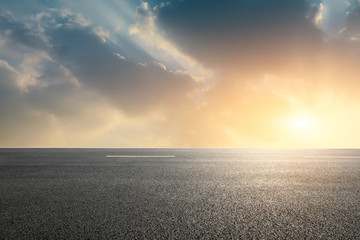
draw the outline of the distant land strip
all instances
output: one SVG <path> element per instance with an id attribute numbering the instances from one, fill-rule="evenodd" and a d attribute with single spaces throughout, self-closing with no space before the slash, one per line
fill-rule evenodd
<path id="1" fill-rule="evenodd" d="M 107 158 L 173 158 L 176 156 L 172 155 L 106 155 Z"/>
<path id="2" fill-rule="evenodd" d="M 360 156 L 301 156 L 304 158 L 332 158 L 347 159 L 360 159 Z"/>

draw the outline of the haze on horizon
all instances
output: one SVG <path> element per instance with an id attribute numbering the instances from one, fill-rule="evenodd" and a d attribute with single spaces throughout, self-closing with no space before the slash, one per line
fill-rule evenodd
<path id="1" fill-rule="evenodd" d="M 179 0 L 162 1 L 158 0 L 57 1 L 38 0 L 28 1 L 13 0 L 0 2 L 0 147 L 235 147 L 360 148 L 360 96 L 358 92 L 360 85 L 360 4 L 358 0 L 243 0 L 207 1 Z"/>

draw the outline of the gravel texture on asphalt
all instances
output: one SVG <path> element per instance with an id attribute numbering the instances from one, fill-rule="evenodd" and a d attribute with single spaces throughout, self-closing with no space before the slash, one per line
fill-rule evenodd
<path id="1" fill-rule="evenodd" d="M 301 239 L 360 239 L 360 150 L 319 150 L 211 149 L 0 149 L 0 239 Z M 107 158 L 106 155 L 159 156 L 175 156 L 170 158 L 164 157 L 115 157 Z"/>

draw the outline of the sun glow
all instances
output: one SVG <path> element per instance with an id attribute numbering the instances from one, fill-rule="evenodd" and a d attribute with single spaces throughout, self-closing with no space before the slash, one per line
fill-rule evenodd
<path id="1" fill-rule="evenodd" d="M 296 114 L 290 117 L 288 124 L 289 128 L 293 131 L 304 132 L 310 131 L 315 129 L 316 122 L 314 117 L 308 114 L 300 113 L 301 114 Z"/>

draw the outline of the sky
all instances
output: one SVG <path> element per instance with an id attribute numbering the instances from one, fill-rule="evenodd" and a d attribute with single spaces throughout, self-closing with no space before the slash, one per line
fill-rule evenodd
<path id="1" fill-rule="evenodd" d="M 103 0 L 36 0 L 30 1 L 0 1 L 0 147 L 179 147 L 264 148 L 360 148 L 360 5 L 359 0 L 169 0 Z"/>

